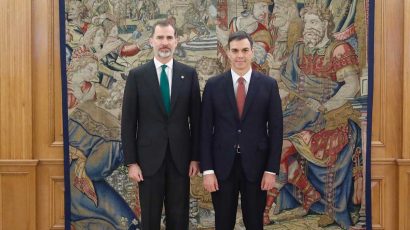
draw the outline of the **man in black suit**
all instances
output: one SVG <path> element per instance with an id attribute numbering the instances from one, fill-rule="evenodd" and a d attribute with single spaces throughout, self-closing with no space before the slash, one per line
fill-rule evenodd
<path id="1" fill-rule="evenodd" d="M 203 180 L 204 186 L 207 191 L 211 192 L 213 204 L 215 211 L 216 230 L 234 230 L 239 191 L 241 195 L 241 205 L 244 223 L 247 229 L 256 230 L 263 229 L 263 214 L 266 198 L 266 191 L 272 188 L 279 170 L 282 142 L 283 125 L 281 103 L 277 84 L 275 80 L 251 69 L 251 65 L 253 54 L 253 41 L 247 33 L 240 31 L 230 35 L 228 42 L 228 56 L 231 66 L 231 70 L 208 80 L 203 94 L 201 122 L 201 169 L 204 175 Z"/>
<path id="2" fill-rule="evenodd" d="M 122 114 L 121 132 L 125 161 L 129 171 L 129 177 L 133 180 L 138 182 L 141 207 L 142 225 L 142 230 L 159 230 L 163 203 L 165 205 L 166 223 L 167 229 L 183 230 L 188 229 L 189 207 L 189 177 L 197 174 L 199 170 L 199 152 L 200 96 L 199 85 L 196 71 L 188 66 L 173 60 L 173 54 L 177 45 L 177 37 L 175 27 L 166 21 L 160 21 L 154 25 L 150 40 L 154 53 L 154 60 L 130 71 L 125 87 Z"/>

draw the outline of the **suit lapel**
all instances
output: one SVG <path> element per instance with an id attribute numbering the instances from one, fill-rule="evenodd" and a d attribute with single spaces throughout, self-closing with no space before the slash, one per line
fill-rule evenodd
<path id="1" fill-rule="evenodd" d="M 182 81 L 184 80 L 184 76 L 182 75 L 181 74 L 182 71 L 181 71 L 179 63 L 174 60 L 172 77 L 171 102 L 171 106 L 170 110 L 172 114 L 172 112 L 174 107 L 175 107 L 176 101 L 178 97 L 180 89 L 182 86 Z"/>
<path id="2" fill-rule="evenodd" d="M 151 60 L 148 65 L 148 73 L 146 76 L 146 77 L 148 84 L 152 91 L 157 102 L 163 114 L 166 115 L 166 112 L 165 107 L 163 102 L 159 84 L 157 73 L 154 62 L 155 61 Z"/>
<path id="3" fill-rule="evenodd" d="M 258 91 L 259 87 L 258 81 L 260 77 L 255 71 L 252 71 L 251 79 L 249 84 L 248 91 L 246 95 L 245 103 L 242 118 L 243 121 L 249 109 L 252 104 L 253 98 L 254 100 L 255 95 Z"/>
<path id="4" fill-rule="evenodd" d="M 232 76 L 231 71 L 229 71 L 225 74 L 224 79 L 225 77 L 224 84 L 225 91 L 227 94 L 228 100 L 229 100 L 232 107 L 232 111 L 234 112 L 236 120 L 240 121 L 239 120 L 239 113 L 237 108 L 235 92 L 234 92 Z"/>

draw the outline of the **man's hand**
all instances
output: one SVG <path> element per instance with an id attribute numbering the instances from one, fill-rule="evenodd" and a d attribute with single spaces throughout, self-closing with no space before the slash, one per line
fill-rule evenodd
<path id="1" fill-rule="evenodd" d="M 203 176 L 203 184 L 205 189 L 209 192 L 214 192 L 218 190 L 219 190 L 219 188 L 216 176 L 214 175 L 216 174 L 208 174 Z"/>
<path id="2" fill-rule="evenodd" d="M 189 177 L 192 177 L 197 175 L 199 171 L 199 162 L 197 161 L 192 161 L 190 162 L 189 171 Z"/>
<path id="3" fill-rule="evenodd" d="M 268 173 L 265 172 L 262 179 L 261 186 L 261 190 L 265 190 L 267 191 L 273 188 L 276 180 L 276 175 L 275 175 Z"/>
<path id="4" fill-rule="evenodd" d="M 143 181 L 143 177 L 141 169 L 137 163 L 129 165 L 128 170 L 128 175 L 131 180 L 136 182 L 140 182 Z"/>

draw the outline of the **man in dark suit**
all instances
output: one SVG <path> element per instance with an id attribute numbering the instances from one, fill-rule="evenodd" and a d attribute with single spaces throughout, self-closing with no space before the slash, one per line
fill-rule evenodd
<path id="1" fill-rule="evenodd" d="M 150 40 L 154 53 L 154 60 L 130 71 L 125 87 L 122 114 L 121 132 L 125 161 L 129 171 L 129 177 L 133 180 L 138 182 L 141 207 L 142 225 L 142 230 L 159 230 L 163 203 L 165 205 L 166 223 L 167 229 L 183 230 L 188 229 L 189 207 L 189 177 L 197 174 L 199 170 L 199 152 L 200 96 L 199 85 L 196 71 L 188 66 L 173 60 L 173 54 L 177 45 L 177 36 L 174 26 L 166 21 L 160 21 L 154 25 Z"/>
<path id="2" fill-rule="evenodd" d="M 231 66 L 231 70 L 208 80 L 203 94 L 201 122 L 201 169 L 204 175 L 203 180 L 204 186 L 207 191 L 211 192 L 213 204 L 215 211 L 216 230 L 234 230 L 239 191 L 241 195 L 241 205 L 244 223 L 247 229 L 256 230 L 263 229 L 263 214 L 266 198 L 266 191 L 272 188 L 279 170 L 282 142 L 283 125 L 281 103 L 277 84 L 275 80 L 251 69 L 251 65 L 253 54 L 253 42 L 249 35 L 242 31 L 230 35 L 228 42 L 228 56 Z"/>

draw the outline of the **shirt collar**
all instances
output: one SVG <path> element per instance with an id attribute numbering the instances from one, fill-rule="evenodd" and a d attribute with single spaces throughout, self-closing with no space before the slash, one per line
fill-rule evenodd
<path id="1" fill-rule="evenodd" d="M 156 69 L 162 68 L 161 67 L 163 64 L 154 57 L 154 62 Z M 169 69 L 172 69 L 173 65 L 173 60 L 172 58 L 169 62 L 165 63 Z"/>
<path id="2" fill-rule="evenodd" d="M 243 75 L 245 76 L 241 76 L 245 79 L 246 83 L 249 83 L 250 81 L 251 76 L 252 72 L 252 68 L 250 68 L 248 72 Z M 236 83 L 240 76 L 235 72 L 231 69 L 232 79 L 233 79 L 233 83 Z"/>

